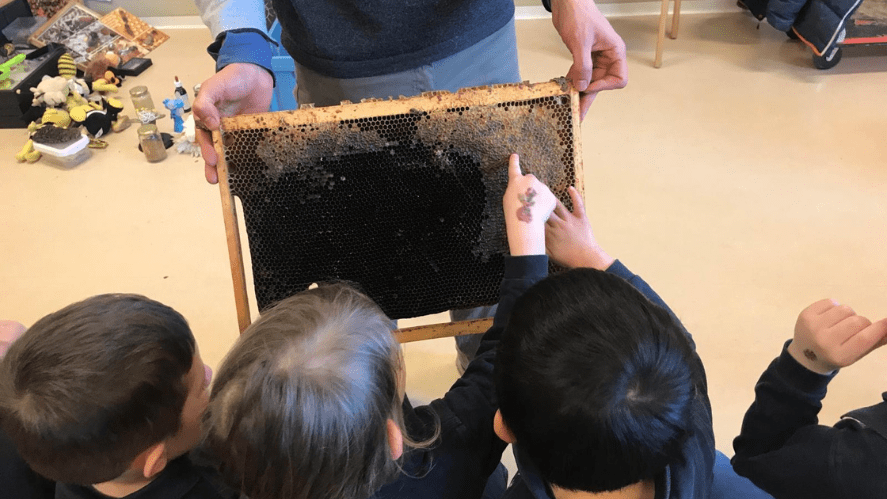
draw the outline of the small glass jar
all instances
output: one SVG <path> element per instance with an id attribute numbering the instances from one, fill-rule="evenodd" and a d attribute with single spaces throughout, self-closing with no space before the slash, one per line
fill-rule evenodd
<path id="1" fill-rule="evenodd" d="M 195 101 L 197 97 L 201 87 L 201 83 L 197 83 L 199 84 L 195 84 L 193 88 L 194 96 Z"/>
<path id="2" fill-rule="evenodd" d="M 164 160 L 167 156 L 167 152 L 161 135 L 156 125 L 150 124 L 146 124 L 141 126 L 138 130 L 139 141 L 141 146 L 142 152 L 145 154 L 147 161 L 152 163 Z"/>
<path id="3" fill-rule="evenodd" d="M 137 86 L 130 89 L 130 94 L 133 106 L 135 110 L 146 109 L 153 110 L 155 107 L 151 96 L 146 86 Z"/>

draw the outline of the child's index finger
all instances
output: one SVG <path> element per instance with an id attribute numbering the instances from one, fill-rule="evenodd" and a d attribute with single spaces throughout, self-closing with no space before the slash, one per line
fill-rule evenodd
<path id="1" fill-rule="evenodd" d="M 522 176 L 522 173 L 520 167 L 519 155 L 517 153 L 513 153 L 509 158 L 509 165 L 508 172 L 509 180 Z"/>
<path id="2" fill-rule="evenodd" d="M 585 213 L 584 201 L 578 190 L 575 186 L 569 186 L 568 190 L 573 206 L 573 212 L 574 214 L 578 213 L 584 215 Z"/>
<path id="3" fill-rule="evenodd" d="M 552 212 L 553 216 L 563 220 L 567 218 L 570 214 L 570 211 L 566 207 L 559 199 L 555 198 L 555 206 Z"/>

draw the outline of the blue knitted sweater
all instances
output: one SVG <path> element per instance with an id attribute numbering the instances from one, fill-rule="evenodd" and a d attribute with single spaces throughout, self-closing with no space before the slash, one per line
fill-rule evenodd
<path id="1" fill-rule="evenodd" d="M 366 77 L 392 73 L 418 67 L 454 54 L 478 42 L 504 26 L 514 15 L 514 0 L 368 0 L 338 0 L 327 2 L 300 0 L 274 0 L 274 6 L 282 27 L 282 44 L 289 54 L 302 65 L 327 76 L 342 78 Z"/>
<path id="2" fill-rule="evenodd" d="M 282 28 L 281 43 L 295 61 L 323 75 L 339 78 L 369 77 L 412 69 L 447 57 L 471 46 L 502 28 L 514 15 L 514 0 L 332 0 L 326 1 L 290 0 L 273 0 L 273 5 Z M 247 14 L 262 8 L 261 2 L 254 0 L 232 0 L 212 1 L 205 0 L 196 2 L 213 34 L 219 36 L 209 50 L 218 60 L 217 69 L 232 62 L 251 62 L 267 67 L 271 59 L 264 26 L 256 26 L 258 17 Z"/>

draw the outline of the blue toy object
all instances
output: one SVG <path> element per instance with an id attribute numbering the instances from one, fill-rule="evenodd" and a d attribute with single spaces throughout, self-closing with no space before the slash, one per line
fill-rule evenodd
<path id="1" fill-rule="evenodd" d="M 184 122 L 183 113 L 184 103 L 181 99 L 175 98 L 177 99 L 164 99 L 163 103 L 164 107 L 170 111 L 170 115 L 174 122 L 174 133 L 181 133 L 184 129 Z"/>

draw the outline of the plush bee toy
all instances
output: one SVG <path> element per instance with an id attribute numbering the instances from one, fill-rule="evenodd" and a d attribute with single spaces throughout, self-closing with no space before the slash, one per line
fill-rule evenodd
<path id="1" fill-rule="evenodd" d="M 57 64 L 58 66 L 59 76 L 65 77 L 67 79 L 71 79 L 76 78 L 77 69 L 72 56 L 68 53 L 63 53 L 59 59 Z"/>

